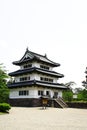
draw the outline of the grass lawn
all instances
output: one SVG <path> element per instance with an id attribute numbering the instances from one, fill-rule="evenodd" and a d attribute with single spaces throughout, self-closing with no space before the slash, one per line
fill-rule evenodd
<path id="1" fill-rule="evenodd" d="M 0 112 L 0 116 L 1 115 L 5 113 Z"/>
<path id="2" fill-rule="evenodd" d="M 0 115 L 8 114 L 6 112 L 0 112 Z"/>

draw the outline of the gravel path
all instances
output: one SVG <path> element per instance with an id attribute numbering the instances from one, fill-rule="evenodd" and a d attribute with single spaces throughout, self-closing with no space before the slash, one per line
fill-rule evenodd
<path id="1" fill-rule="evenodd" d="M 12 107 L 9 114 L 0 115 L 0 130 L 87 130 L 87 109 L 77 109 L 67 108 L 63 109 L 55 108 L 48 108 L 45 110 L 40 109 L 42 108 L 30 108 L 16 107 Z"/>

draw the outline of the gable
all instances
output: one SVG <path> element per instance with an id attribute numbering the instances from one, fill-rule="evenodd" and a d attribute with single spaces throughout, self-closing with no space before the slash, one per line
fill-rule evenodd
<path id="1" fill-rule="evenodd" d="M 49 64 L 53 66 L 60 66 L 60 64 L 58 63 L 56 63 L 50 60 L 45 56 L 32 52 L 27 49 L 29 48 L 27 48 L 25 53 L 23 57 L 18 61 L 14 61 L 13 64 L 17 65 L 21 65 L 19 64 L 29 61 L 27 60 L 32 60 L 33 59 L 38 60 L 45 63 Z"/>
<path id="2" fill-rule="evenodd" d="M 29 53 L 27 52 L 21 59 L 20 61 L 23 61 L 27 59 L 32 59 L 34 57 Z"/>

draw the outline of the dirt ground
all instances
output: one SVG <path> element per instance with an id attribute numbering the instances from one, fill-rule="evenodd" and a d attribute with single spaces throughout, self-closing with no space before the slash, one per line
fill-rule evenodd
<path id="1" fill-rule="evenodd" d="M 9 114 L 0 115 L 0 130 L 87 130 L 87 109 L 77 109 L 67 108 L 63 109 L 55 108 L 48 108 L 45 110 L 44 110 L 40 108 L 32 108 L 16 107 L 12 107 L 9 113 Z"/>

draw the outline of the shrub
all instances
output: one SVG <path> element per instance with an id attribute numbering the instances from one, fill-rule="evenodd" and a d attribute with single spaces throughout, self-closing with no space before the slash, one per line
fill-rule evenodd
<path id="1" fill-rule="evenodd" d="M 67 90 L 69 91 L 64 91 L 63 94 L 63 98 L 66 102 L 67 101 L 71 102 L 73 98 L 73 95 L 72 91 Z"/>
<path id="2" fill-rule="evenodd" d="M 9 104 L 5 103 L 0 103 L 0 112 L 8 112 L 11 108 L 11 106 Z"/>
<path id="3" fill-rule="evenodd" d="M 3 88 L 0 88 L 0 103 L 3 103 L 8 101 L 9 94 L 9 90 L 6 88 L 7 89 Z"/>
<path id="4" fill-rule="evenodd" d="M 78 100 L 80 100 L 87 101 L 87 90 L 83 89 L 85 90 L 83 90 L 78 93 Z"/>

